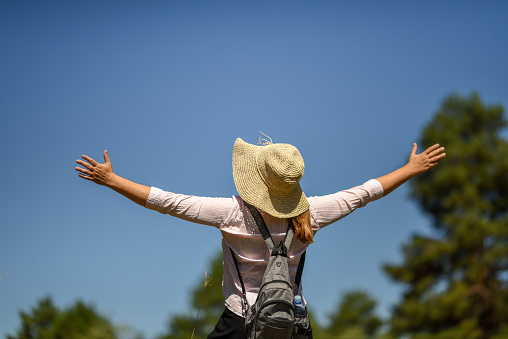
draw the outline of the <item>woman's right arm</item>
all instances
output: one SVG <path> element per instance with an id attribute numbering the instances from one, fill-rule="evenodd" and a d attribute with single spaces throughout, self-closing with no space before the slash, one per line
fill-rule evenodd
<path id="1" fill-rule="evenodd" d="M 93 159 L 85 155 L 81 156 L 85 161 L 78 159 L 76 162 L 85 168 L 77 166 L 78 175 L 82 178 L 110 188 L 140 205 L 145 207 L 150 191 L 150 187 L 138 184 L 115 174 L 113 171 L 110 159 L 107 150 L 104 151 L 104 164 L 99 163 Z"/>
<path id="2" fill-rule="evenodd" d="M 383 197 L 383 188 L 381 183 L 378 180 L 372 179 L 363 184 L 349 189 L 340 191 L 336 193 L 322 196 L 310 197 L 308 199 L 311 206 L 311 212 L 313 216 L 314 223 L 318 228 L 322 228 L 343 218 L 350 214 L 357 209 L 366 206 L 368 203 Z"/>
<path id="3" fill-rule="evenodd" d="M 440 146 L 438 143 L 428 148 L 420 154 L 417 154 L 417 144 L 414 142 L 408 163 L 404 166 L 388 174 L 376 179 L 383 185 L 384 195 L 385 196 L 415 176 L 423 173 L 427 171 L 438 164 L 447 155 L 444 152 L 445 148 Z"/>
<path id="4" fill-rule="evenodd" d="M 309 198 L 314 211 L 314 220 L 319 227 L 323 227 L 340 219 L 348 215 L 358 208 L 363 207 L 370 202 L 385 196 L 397 188 L 416 175 L 423 173 L 436 165 L 445 157 L 444 148 L 436 144 L 426 149 L 423 153 L 417 154 L 417 146 L 415 142 L 408 163 L 404 166 L 388 174 L 378 178 L 370 180 L 362 185 L 330 195 L 318 197 L 313 197 Z"/>

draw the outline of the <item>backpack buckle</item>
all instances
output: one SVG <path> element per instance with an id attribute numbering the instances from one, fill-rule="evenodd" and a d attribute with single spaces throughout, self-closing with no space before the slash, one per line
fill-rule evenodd
<path id="1" fill-rule="evenodd" d="M 278 246 L 273 248 L 271 254 L 272 256 L 276 256 L 280 255 L 286 257 L 287 257 L 287 253 L 288 251 L 283 241 L 281 241 Z"/>

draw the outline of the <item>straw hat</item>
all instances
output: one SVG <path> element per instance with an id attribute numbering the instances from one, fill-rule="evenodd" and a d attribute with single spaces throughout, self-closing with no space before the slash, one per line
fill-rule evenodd
<path id="1" fill-rule="evenodd" d="M 305 167 L 303 159 L 297 148 L 288 144 L 274 144 L 270 142 L 261 146 L 249 144 L 239 138 L 235 141 L 233 153 L 233 174 L 235 185 L 242 199 L 248 203 L 275 217 L 282 218 L 288 218 L 300 215 L 309 209 L 309 203 L 300 186 L 299 182 L 303 175 Z"/>

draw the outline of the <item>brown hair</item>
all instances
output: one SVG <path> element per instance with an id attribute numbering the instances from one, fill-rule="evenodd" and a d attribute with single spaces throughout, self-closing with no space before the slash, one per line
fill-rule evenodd
<path id="1" fill-rule="evenodd" d="M 307 211 L 295 217 L 290 218 L 294 226 L 295 230 L 295 234 L 298 240 L 305 244 L 309 244 L 313 242 L 313 238 L 314 234 L 311 227 L 311 221 L 310 212 L 308 209 Z"/>

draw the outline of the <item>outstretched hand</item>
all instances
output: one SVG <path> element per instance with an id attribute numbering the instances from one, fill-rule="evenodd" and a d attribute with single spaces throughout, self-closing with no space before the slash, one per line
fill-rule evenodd
<path id="1" fill-rule="evenodd" d="M 417 144 L 414 142 L 412 151 L 407 165 L 410 169 L 413 174 L 417 175 L 425 172 L 439 163 L 446 155 L 444 152 L 445 147 L 440 147 L 440 145 L 436 144 L 428 148 L 420 154 L 416 154 L 417 150 Z"/>
<path id="2" fill-rule="evenodd" d="M 82 158 L 88 162 L 86 162 L 80 159 L 76 160 L 77 163 L 84 167 L 84 169 L 78 166 L 75 168 L 79 173 L 78 174 L 81 178 L 92 181 L 100 185 L 109 186 L 112 182 L 115 177 L 107 150 L 104 150 L 104 157 L 105 163 L 103 164 L 99 163 L 93 159 L 85 155 L 82 155 Z"/>

